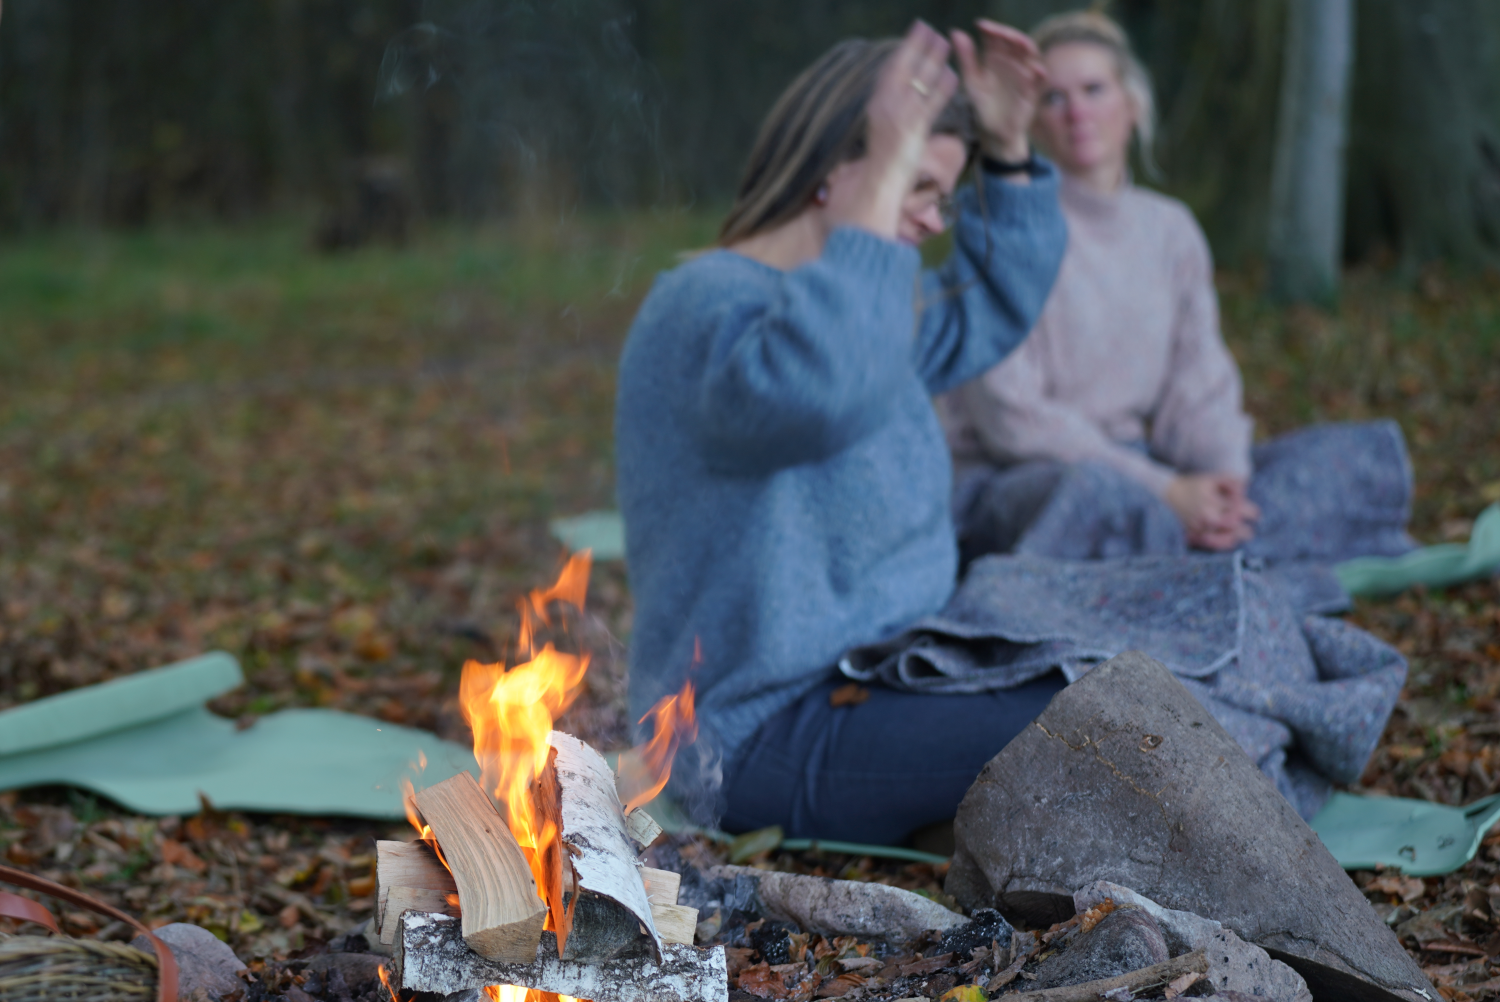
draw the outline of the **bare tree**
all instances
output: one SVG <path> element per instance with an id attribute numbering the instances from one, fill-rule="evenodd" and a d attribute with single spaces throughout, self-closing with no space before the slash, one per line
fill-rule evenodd
<path id="1" fill-rule="evenodd" d="M 1286 42 L 1273 169 L 1267 257 L 1269 292 L 1276 300 L 1330 303 L 1336 298 L 1343 242 L 1344 158 L 1347 135 L 1348 86 L 1352 62 L 1353 0 L 1291 0 L 1286 21 Z"/>

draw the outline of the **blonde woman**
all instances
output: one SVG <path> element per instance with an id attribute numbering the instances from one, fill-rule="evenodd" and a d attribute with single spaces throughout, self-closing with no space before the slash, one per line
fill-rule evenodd
<path id="1" fill-rule="evenodd" d="M 1179 202 L 1132 184 L 1128 164 L 1133 140 L 1149 166 L 1154 119 L 1151 87 L 1122 30 L 1102 13 L 1082 12 L 1051 17 L 1033 32 L 1048 76 L 1032 134 L 1062 170 L 1060 197 L 1069 230 L 1069 247 L 1047 306 L 1028 340 L 999 366 L 940 402 L 960 475 L 956 501 L 967 556 L 999 550 L 1076 559 L 1244 547 L 1249 554 L 1276 560 L 1337 560 L 1363 554 L 1400 554 L 1412 544 L 1403 529 L 1409 512 L 1410 471 L 1400 433 L 1392 422 L 1322 427 L 1252 449 L 1252 423 L 1243 411 L 1240 374 L 1221 336 L 1209 248 L 1191 212 Z"/>
<path id="2" fill-rule="evenodd" d="M 1023 33 L 980 21 L 978 44 L 957 31 L 950 41 L 920 22 L 899 42 L 848 41 L 835 47 L 789 86 L 765 121 L 717 248 L 661 276 L 637 314 L 620 362 L 617 407 L 617 470 L 635 609 L 630 662 L 630 704 L 637 718 L 693 670 L 703 731 L 724 756 L 726 826 L 742 829 L 779 822 L 789 833 L 895 842 L 920 825 L 949 818 L 976 773 L 1064 684 L 1057 674 L 981 697 L 924 696 L 875 687 L 864 702 L 835 699 L 835 662 L 850 647 L 883 639 L 942 607 L 954 589 L 957 559 L 950 509 L 951 465 L 929 398 L 989 369 L 1015 347 L 1033 325 L 1052 283 L 1065 240 L 1052 166 L 1032 156 L 1027 135 L 1043 77 L 1036 48 Z M 923 272 L 916 246 L 954 224 L 955 252 L 944 267 Z M 976 158 L 981 162 L 972 186 L 959 181 Z M 948 65 L 954 48 L 963 80 Z M 900 746 L 884 738 L 899 726 Z"/>

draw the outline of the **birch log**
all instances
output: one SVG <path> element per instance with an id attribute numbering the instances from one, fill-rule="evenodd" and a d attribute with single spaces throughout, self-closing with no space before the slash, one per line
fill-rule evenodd
<path id="1" fill-rule="evenodd" d="M 642 948 L 632 955 L 595 964 L 562 960 L 557 956 L 555 936 L 544 932 L 533 962 L 522 964 L 497 962 L 480 957 L 465 945 L 458 920 L 444 915 L 408 912 L 398 920 L 393 962 L 398 989 L 451 994 L 490 985 L 509 984 L 600 1002 L 728 1002 L 728 976 L 724 948 L 703 949 L 670 943 L 664 947 L 659 961 Z"/>
<path id="2" fill-rule="evenodd" d="M 534 957 L 547 910 L 538 894 L 530 866 L 503 819 L 469 772 L 460 772 L 446 781 L 416 792 L 415 800 L 425 822 L 430 826 L 454 876 L 460 903 L 463 938 L 477 954 L 495 960 L 526 962 Z"/>
<path id="3" fill-rule="evenodd" d="M 616 791 L 614 775 L 600 753 L 575 737 L 555 730 L 548 739 L 556 751 L 555 766 L 561 801 L 562 840 L 570 856 L 578 899 L 563 959 L 600 961 L 619 954 L 639 938 L 639 928 L 644 928 L 652 955 L 661 958 L 662 940 L 656 928 L 636 857 L 627 838 L 623 809 Z"/>

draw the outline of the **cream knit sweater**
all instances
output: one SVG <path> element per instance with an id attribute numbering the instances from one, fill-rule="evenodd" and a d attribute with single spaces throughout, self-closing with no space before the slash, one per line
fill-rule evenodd
<path id="1" fill-rule="evenodd" d="M 1021 347 L 986 374 L 937 400 L 955 462 L 1008 464 L 1029 459 L 1096 460 L 1112 465 L 1162 496 L 1176 472 L 1224 472 L 1249 477 L 1252 422 L 1243 412 L 1239 372 L 1221 337 L 1210 253 L 1200 228 L 1184 204 L 1130 184 L 1114 195 L 1101 195 L 1065 179 L 1060 198 L 1069 233 L 1063 265 L 1039 321 Z M 1138 442 L 1149 446 L 1150 457 L 1139 451 Z"/>

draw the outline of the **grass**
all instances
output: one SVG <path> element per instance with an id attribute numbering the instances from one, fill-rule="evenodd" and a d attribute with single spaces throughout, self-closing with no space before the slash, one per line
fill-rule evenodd
<path id="1" fill-rule="evenodd" d="M 531 221 L 481 229 L 431 229 L 405 249 L 373 248 L 330 258 L 309 251 L 304 228 L 285 222 L 250 228 L 46 235 L 0 243 L 0 708 L 218 647 L 240 656 L 250 684 L 214 705 L 224 714 L 253 716 L 291 705 L 327 705 L 467 737 L 452 700 L 465 658 L 501 659 L 512 648 L 515 598 L 554 576 L 563 554 L 546 533 L 547 518 L 612 504 L 613 366 L 635 307 L 656 272 L 712 238 L 711 216 L 641 214 Z M 1429 271 L 1411 286 L 1369 269 L 1347 275 L 1343 305 L 1334 314 L 1268 306 L 1254 274 L 1220 276 L 1225 335 L 1244 369 L 1248 407 L 1265 435 L 1319 420 L 1398 419 L 1410 443 L 1419 484 L 1413 531 L 1427 542 L 1462 536 L 1483 505 L 1500 497 L 1500 279 Z M 300 927 L 275 898 L 216 887 L 218 859 L 260 860 L 336 915 L 358 918 L 369 826 L 274 819 L 156 823 L 58 793 L 0 799 L 0 845 L 14 862 L 47 867 L 138 911 L 147 885 L 153 918 L 199 916 L 248 951 L 289 949 Z M 1489 738 L 1500 715 L 1500 587 L 1486 583 L 1359 606 L 1354 618 L 1402 648 L 1412 662 L 1411 683 L 1364 783 L 1389 792 L 1459 803 L 1500 789 L 1500 761 Z M 594 575 L 584 641 L 600 652 L 587 695 L 562 725 L 606 748 L 623 742 L 621 643 L 629 639 L 630 601 L 622 570 L 603 566 Z M 1488 858 L 1400 903 L 1368 893 L 1401 922 L 1500 878 L 1500 863 Z M 207 870 L 185 871 L 163 862 L 163 844 L 180 840 L 210 858 Z M 82 825 L 121 848 L 60 853 L 69 825 Z M 1498 935 L 1472 915 L 1442 935 Z"/>

